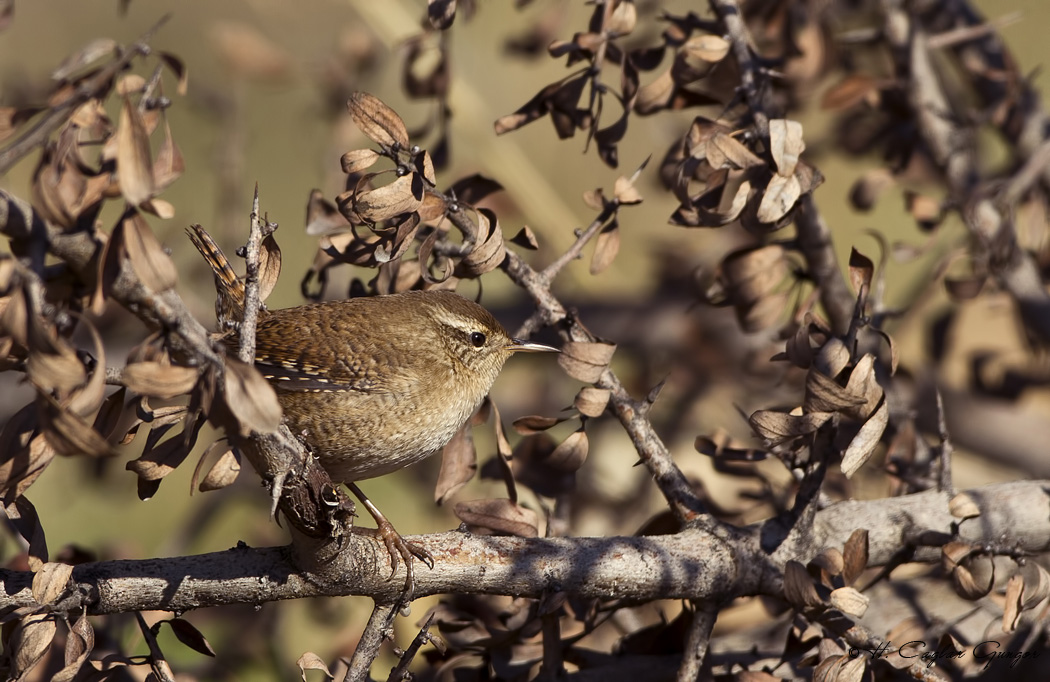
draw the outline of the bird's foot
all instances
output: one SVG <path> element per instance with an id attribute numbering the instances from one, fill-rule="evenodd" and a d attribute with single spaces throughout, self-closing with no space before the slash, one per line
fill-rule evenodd
<path id="1" fill-rule="evenodd" d="M 414 564 L 416 558 L 427 565 L 429 569 L 434 569 L 434 560 L 432 555 L 422 546 L 406 541 L 364 493 L 354 483 L 347 483 L 348 487 L 359 499 L 372 516 L 377 525 L 376 535 L 384 544 L 389 554 L 391 562 L 391 579 L 396 573 L 402 559 L 405 563 L 406 571 L 405 585 L 400 602 L 403 606 L 407 606 L 413 599 L 415 587 L 414 576 Z"/>

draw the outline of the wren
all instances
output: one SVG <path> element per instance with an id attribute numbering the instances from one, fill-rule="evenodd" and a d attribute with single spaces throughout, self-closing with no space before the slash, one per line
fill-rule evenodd
<path id="1" fill-rule="evenodd" d="M 485 308 L 450 291 L 410 291 L 396 294 L 310 304 L 264 313 L 257 325 L 255 365 L 275 388 L 289 428 L 303 437 L 334 481 L 352 482 L 388 474 L 420 460 L 444 447 L 477 409 L 490 390 L 506 360 L 517 351 L 556 351 L 550 347 L 514 340 Z"/>
<path id="2" fill-rule="evenodd" d="M 483 307 L 450 291 L 410 291 L 394 294 L 309 304 L 271 311 L 261 310 L 256 328 L 255 366 L 274 387 L 287 424 L 293 433 L 301 436 L 333 481 L 346 483 L 374 517 L 396 567 L 398 554 L 405 559 L 409 572 L 407 581 L 411 592 L 411 553 L 425 560 L 430 556 L 406 543 L 353 482 L 390 473 L 423 459 L 446 445 L 483 402 L 508 357 L 519 351 L 558 351 L 553 347 L 517 340 Z M 218 295 L 216 309 L 220 321 L 239 320 L 244 308 L 244 286 L 223 254 L 204 229 L 196 225 L 187 233 L 214 271 Z M 236 334 L 224 338 L 229 349 L 237 348 Z"/>

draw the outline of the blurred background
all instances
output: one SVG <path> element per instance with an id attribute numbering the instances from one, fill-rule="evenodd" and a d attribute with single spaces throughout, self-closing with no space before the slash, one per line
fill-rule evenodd
<path id="1" fill-rule="evenodd" d="M 400 113 L 411 131 L 433 115 L 433 105 L 409 100 L 401 89 L 404 42 L 421 31 L 426 4 L 420 0 L 312 0 L 296 3 L 271 0 L 87 2 L 36 0 L 16 3 L 13 21 L 0 36 L 0 99 L 22 102 L 47 89 L 49 75 L 67 55 L 99 37 L 127 44 L 170 13 L 150 45 L 179 56 L 189 69 L 189 91 L 181 98 L 167 78 L 164 92 L 175 100 L 167 115 L 187 171 L 162 197 L 175 207 L 175 218 L 150 222 L 180 267 L 180 292 L 210 327 L 213 319 L 212 279 L 182 231 L 191 223 L 203 224 L 230 254 L 246 239 L 252 189 L 258 183 L 263 211 L 280 225 L 276 237 L 283 250 L 283 278 L 268 303 L 272 308 L 301 304 L 299 281 L 313 260 L 317 240 L 304 234 L 307 199 L 315 187 L 329 200 L 344 189 L 339 156 L 368 143 L 346 115 L 345 96 L 357 89 L 373 92 Z M 450 166 L 438 175 L 442 188 L 473 172 L 495 178 L 507 188 L 493 203 L 508 238 L 526 224 L 537 234 L 542 250 L 528 257 L 538 266 L 560 253 L 595 215 L 581 200 L 583 192 L 612 183 L 678 140 L 696 113 L 717 117 L 717 108 L 634 118 L 619 152 L 620 169 L 608 169 L 581 138 L 558 142 L 545 119 L 498 138 L 491 123 L 518 108 L 541 87 L 567 74 L 561 61 L 513 55 L 507 46 L 539 24 L 561 39 L 585 24 L 591 9 L 582 2 L 538 0 L 519 10 L 508 3 L 482 3 L 473 17 L 459 16 L 451 32 Z M 738 333 L 731 309 L 697 311 L 700 282 L 726 251 L 747 241 L 740 230 L 679 229 L 666 222 L 678 203 L 659 183 L 657 163 L 651 163 L 638 185 L 646 201 L 621 213 L 622 248 L 616 262 L 599 276 L 588 275 L 586 261 L 572 265 L 559 281 L 558 293 L 597 332 L 658 367 L 672 365 L 686 349 L 710 347 L 711 339 L 737 339 L 739 352 L 768 360 L 771 337 Z M 107 557 L 141 558 L 226 549 L 241 539 L 252 545 L 282 544 L 285 533 L 266 518 L 267 497 L 253 472 L 244 471 L 236 485 L 215 493 L 189 495 L 194 456 L 145 503 L 136 497 L 134 476 L 123 468 L 142 448 L 135 442 L 124 459 L 101 462 L 58 459 L 28 493 L 42 517 L 52 552 L 72 543 Z M 365 599 L 286 604 L 278 617 L 268 604 L 237 633 L 210 626 L 221 608 L 188 615 L 220 651 L 237 650 L 243 659 L 222 662 L 237 679 L 289 679 L 297 656 L 310 649 L 325 658 L 351 651 L 371 604 Z M 720 356 L 697 352 L 690 373 L 672 378 L 658 408 L 675 460 L 691 475 L 703 479 L 715 500 L 730 508 L 738 501 L 739 479 L 722 480 L 693 448 L 694 436 L 722 429 L 743 440 L 751 436 L 743 414 L 775 404 L 782 377 L 770 370 L 749 382 L 713 382 L 699 390 L 696 377 L 718 377 Z M 815 194 L 844 264 L 853 245 L 875 258 L 879 247 L 863 230 L 876 227 L 888 239 L 920 245 L 928 238 L 916 231 L 896 187 L 869 213 L 858 215 L 848 202 L 850 187 L 871 163 L 834 153 L 830 115 L 820 109 L 821 96 L 831 77 L 800 104 L 809 158 L 828 179 Z M 619 514 L 577 518 L 573 531 L 580 534 L 632 533 L 664 506 L 619 427 L 594 424 L 589 461 L 580 475 L 581 494 L 610 502 Z M 403 534 L 452 529 L 459 523 L 448 507 L 435 508 L 432 491 L 440 462 L 435 458 L 410 470 L 365 483 L 365 489 Z M 513 360 L 492 394 L 506 422 L 537 410 L 549 415 L 570 404 L 578 386 L 546 365 L 550 358 L 530 357 Z M 1050 5 L 1040 0 L 978 1 L 989 19 L 1006 18 L 1001 34 L 1039 90 L 1047 84 L 1045 27 L 1050 19 Z M 988 333 L 1010 314 L 1001 301 L 983 300 L 960 319 L 956 346 L 938 369 L 943 381 L 965 384 L 974 350 L 1021 347 L 1016 333 Z M 918 261 L 889 265 L 887 304 L 904 304 L 925 284 L 930 264 L 961 243 L 964 229 L 951 217 L 931 239 L 935 242 Z M 526 302 L 499 271 L 484 276 L 482 301 L 512 329 L 528 314 Z M 1017 477 L 1015 469 L 962 453 L 956 481 L 958 487 Z M 922 368 L 930 314 L 894 329 L 906 365 Z M 108 311 L 105 323 L 126 336 L 125 352 L 145 335 L 142 326 L 121 311 Z M 32 393 L 3 375 L 0 408 L 5 418 L 29 400 Z M 0 186 L 26 198 L 35 155 L 2 178 Z M 500 495 L 501 485 L 475 481 L 457 495 L 459 499 Z M 661 378 L 623 368 L 637 396 Z M 488 427 L 475 433 L 481 463 L 495 452 Z M 952 305 L 940 289 L 921 301 L 931 312 Z M 197 654 L 169 645 L 168 655 L 191 670 Z M 1012 406 L 1038 414 L 1047 407 L 1043 396 Z M 660 5 L 673 12 L 701 11 L 696 3 L 668 2 Z M 10 536 L 3 536 L 5 560 L 21 551 Z M 518 387 L 537 374 L 550 378 L 524 391 Z M 224 640 L 249 639 L 255 629 L 257 645 L 227 645 Z M 334 282 L 327 295 L 345 295 L 345 283 Z M 646 311 L 655 295 L 673 303 Z M 118 347 L 110 350 L 111 365 L 124 357 Z M 567 425 L 552 432 L 560 439 L 576 427 Z M 873 480 L 870 495 L 886 494 Z M 732 627 L 731 610 L 718 626 Z M 434 599 L 413 607 L 420 615 Z M 985 140 L 995 164 L 994 140 Z M 118 217 L 102 214 L 107 228 Z"/>

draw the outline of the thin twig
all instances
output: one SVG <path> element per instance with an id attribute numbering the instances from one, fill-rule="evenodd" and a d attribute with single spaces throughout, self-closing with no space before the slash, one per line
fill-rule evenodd
<path id="1" fill-rule="evenodd" d="M 715 602 L 708 600 L 691 602 L 694 606 L 693 619 L 689 628 L 681 665 L 678 672 L 677 682 L 695 682 L 700 679 L 701 670 L 710 645 L 712 631 L 717 617 L 718 607 Z"/>
<path id="2" fill-rule="evenodd" d="M 367 682 L 370 678 L 369 672 L 385 639 L 387 639 L 396 613 L 395 606 L 388 604 L 376 603 L 352 657 L 343 682 Z"/>
<path id="3" fill-rule="evenodd" d="M 262 221 L 260 215 L 259 188 L 256 182 L 254 193 L 250 221 L 250 231 L 244 254 L 246 264 L 245 287 L 245 305 L 239 331 L 238 357 L 243 363 L 253 363 L 256 343 L 256 325 L 261 304 L 260 297 L 259 272 L 262 242 L 265 237 Z"/>
<path id="4" fill-rule="evenodd" d="M 428 642 L 440 641 L 430 636 L 429 629 L 432 624 L 435 614 L 431 613 L 420 629 L 410 645 L 402 655 L 397 665 L 392 669 L 388 678 L 388 682 L 398 682 L 409 677 L 408 667 L 414 659 L 421 647 Z"/>

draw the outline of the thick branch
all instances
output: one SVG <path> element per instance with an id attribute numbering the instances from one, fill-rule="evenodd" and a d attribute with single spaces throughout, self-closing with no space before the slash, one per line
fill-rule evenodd
<path id="1" fill-rule="evenodd" d="M 945 542 L 958 520 L 948 513 L 948 494 L 932 491 L 896 498 L 838 503 L 816 514 L 811 544 L 788 557 L 772 551 L 783 542 L 787 531 L 773 522 L 751 526 L 731 545 L 714 534 L 691 528 L 673 535 L 645 537 L 580 538 L 539 538 L 489 537 L 453 532 L 407 538 L 432 553 L 436 569 L 416 573 L 416 597 L 442 593 L 515 595 L 538 598 L 547 593 L 562 591 L 588 597 L 645 601 L 656 599 L 714 600 L 721 603 L 738 596 L 780 593 L 780 567 L 790 559 L 806 561 L 826 547 L 842 547 L 854 529 L 869 530 L 869 566 L 883 566 L 896 558 L 902 546 L 913 546 L 915 561 L 937 561 L 941 557 L 938 542 Z M 52 610 L 71 614 L 86 606 L 90 614 L 151 610 L 183 611 L 216 605 L 249 604 L 317 596 L 367 595 L 381 602 L 398 598 L 403 584 L 404 566 L 390 579 L 389 554 L 373 537 L 353 535 L 341 543 L 318 544 L 316 564 L 305 572 L 294 557 L 302 548 L 239 548 L 203 555 L 157 559 L 96 562 L 77 566 L 73 574 L 75 590 L 48 607 Z M 968 491 L 982 515 L 959 524 L 964 541 L 1013 542 L 1021 551 L 1038 552 L 1050 550 L 1050 480 L 996 484 Z M 33 574 L 27 571 L 0 571 L 4 586 L 0 608 L 34 605 L 30 587 Z"/>

